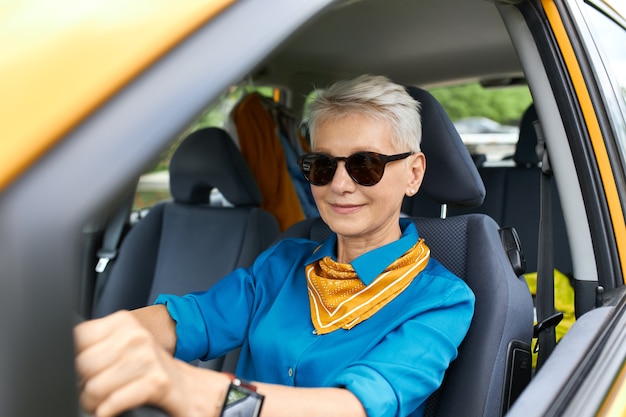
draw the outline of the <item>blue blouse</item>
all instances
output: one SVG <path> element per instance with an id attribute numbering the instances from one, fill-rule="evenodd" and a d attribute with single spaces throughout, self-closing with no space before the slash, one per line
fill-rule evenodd
<path id="1" fill-rule="evenodd" d="M 304 239 L 285 239 L 262 253 L 250 268 L 236 270 L 221 280 L 210 290 L 183 296 L 161 295 L 155 303 L 165 304 L 176 323 L 177 342 L 175 356 L 183 360 L 208 359 L 220 356 L 237 347 L 242 346 L 237 372 L 238 377 L 255 381 L 302 387 L 343 387 L 351 391 L 360 400 L 369 416 L 422 416 L 427 397 L 438 388 L 449 363 L 457 356 L 457 348 L 467 333 L 473 313 L 474 295 L 465 283 L 432 258 L 426 267 L 403 292 L 373 316 L 349 330 L 340 329 L 325 335 L 316 335 L 311 319 L 304 266 L 328 255 L 335 259 L 336 236 L 332 235 L 313 253 L 320 243 Z M 417 242 L 418 232 L 410 220 L 401 219 L 402 237 L 396 241 L 362 255 L 351 263 L 366 286 L 389 265 Z"/>

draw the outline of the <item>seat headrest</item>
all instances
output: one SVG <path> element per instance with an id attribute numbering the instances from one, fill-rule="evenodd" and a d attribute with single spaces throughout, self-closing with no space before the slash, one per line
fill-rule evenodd
<path id="1" fill-rule="evenodd" d="M 485 163 L 487 161 L 487 157 L 486 154 L 481 154 L 483 153 L 479 154 L 470 154 L 471 157 L 474 163 L 477 167 L 482 167 Z"/>
<path id="2" fill-rule="evenodd" d="M 536 131 L 533 123 L 538 120 L 536 110 L 534 104 L 531 104 L 525 112 L 520 123 L 519 137 L 513 159 L 517 165 L 526 167 L 537 166 L 539 163 L 539 159 L 536 150 L 537 140 L 538 140 Z"/>
<path id="3" fill-rule="evenodd" d="M 421 104 L 422 132 L 422 143 L 421 147 L 426 157 L 426 172 L 419 192 L 425 194 L 440 204 L 447 204 L 464 207 L 475 207 L 482 204 L 485 194 L 485 187 L 476 166 L 455 127 L 440 103 L 428 92 L 416 87 L 407 87 L 407 92 Z"/>
<path id="4" fill-rule="evenodd" d="M 170 176 L 170 190 L 175 201 L 190 204 L 209 204 L 211 190 L 216 187 L 226 199 L 235 206 L 260 206 L 262 199 L 258 186 L 248 166 L 240 152 L 227 132 L 219 128 L 206 128 L 196 131 L 187 136 L 179 146 L 172 157 L 169 168 Z"/>

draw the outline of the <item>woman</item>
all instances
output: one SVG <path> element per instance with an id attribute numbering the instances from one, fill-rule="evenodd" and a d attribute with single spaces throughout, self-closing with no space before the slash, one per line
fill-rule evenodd
<path id="1" fill-rule="evenodd" d="M 308 121 L 314 153 L 301 156 L 298 161 L 311 187 L 319 212 L 334 234 L 322 244 L 303 239 L 285 239 L 264 252 L 249 269 L 237 269 L 207 292 L 180 296 L 160 295 L 155 305 L 130 312 L 121 312 L 76 327 L 77 368 L 82 381 L 81 401 L 86 410 L 105 417 L 142 404 L 159 406 L 173 416 L 220 416 L 232 376 L 187 365 L 184 361 L 217 357 L 240 345 L 242 349 L 236 375 L 252 382 L 264 398 L 261 416 L 422 416 L 426 399 L 439 385 L 470 325 L 475 297 L 466 285 L 431 257 L 426 242 L 420 239 L 413 223 L 399 218 L 403 196 L 417 193 L 425 171 L 425 157 L 420 151 L 421 127 L 418 103 L 401 87 L 380 76 L 362 76 L 354 80 L 339 82 L 319 94 L 310 106 Z"/>

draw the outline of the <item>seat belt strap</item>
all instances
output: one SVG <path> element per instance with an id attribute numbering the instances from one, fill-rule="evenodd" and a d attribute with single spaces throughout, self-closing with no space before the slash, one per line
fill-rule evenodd
<path id="1" fill-rule="evenodd" d="M 538 120 L 533 123 L 538 140 L 536 151 L 541 161 L 541 177 L 540 188 L 541 192 L 540 203 L 540 212 L 536 298 L 537 324 L 535 328 L 535 334 L 538 338 L 536 346 L 538 353 L 536 371 L 540 368 L 554 349 L 556 345 L 556 337 L 555 328 L 562 318 L 562 312 L 560 316 L 555 310 L 554 287 L 554 268 L 552 210 L 552 172 L 544 135 Z"/>
<path id="2" fill-rule="evenodd" d="M 116 259 L 118 252 L 118 248 L 124 227 L 128 219 L 134 200 L 134 192 L 130 197 L 125 200 L 114 215 L 107 224 L 104 234 L 101 248 L 97 252 L 98 260 L 95 269 L 97 273 L 94 294 L 94 302 L 98 299 L 105 285 L 108 274 L 107 268 L 112 260 Z"/>

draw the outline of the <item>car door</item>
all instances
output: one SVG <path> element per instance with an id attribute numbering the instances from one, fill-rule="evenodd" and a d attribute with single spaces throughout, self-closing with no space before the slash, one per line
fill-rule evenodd
<path id="1" fill-rule="evenodd" d="M 38 1 L 14 2 L 1 11 L 0 37 L 3 48 L 0 70 L 2 86 L 2 138 L 0 142 L 0 312 L 0 416 L 78 416 L 72 333 L 75 315 L 81 257 L 81 237 L 86 220 L 101 217 L 117 203 L 133 180 L 208 102 L 250 70 L 296 28 L 328 4 L 323 0 L 300 3 L 289 1 L 201 1 L 177 2 L 165 1 L 132 3 L 108 1 L 67 1 L 61 7 Z"/>

